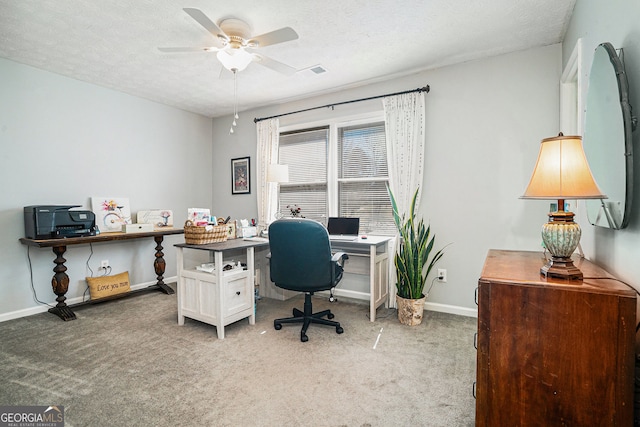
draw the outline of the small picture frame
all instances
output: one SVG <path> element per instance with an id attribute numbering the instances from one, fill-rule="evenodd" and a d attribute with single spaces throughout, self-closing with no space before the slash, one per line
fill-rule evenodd
<path id="1" fill-rule="evenodd" d="M 232 194 L 250 194 L 250 157 L 239 158 L 231 159 L 232 187 Z"/>

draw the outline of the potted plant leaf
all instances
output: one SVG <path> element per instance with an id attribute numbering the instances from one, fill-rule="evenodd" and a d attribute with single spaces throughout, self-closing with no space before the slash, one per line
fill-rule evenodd
<path id="1" fill-rule="evenodd" d="M 424 219 L 416 220 L 415 208 L 419 187 L 414 193 L 408 214 L 399 214 L 396 202 L 391 189 L 387 186 L 392 205 L 394 219 L 396 227 L 399 233 L 399 239 L 394 259 L 397 282 L 397 291 L 396 298 L 398 310 L 398 318 L 401 323 L 409 325 L 419 325 L 422 320 L 426 296 L 424 292 L 427 277 L 437 262 L 443 255 L 443 248 L 434 253 L 435 235 L 431 234 L 430 225 L 425 225 Z"/>

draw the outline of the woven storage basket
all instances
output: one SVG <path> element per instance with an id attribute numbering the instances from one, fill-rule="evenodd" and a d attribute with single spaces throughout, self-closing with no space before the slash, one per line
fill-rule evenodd
<path id="1" fill-rule="evenodd" d="M 190 244 L 205 244 L 219 242 L 223 242 L 227 240 L 227 225 L 207 226 L 195 226 L 192 221 L 188 220 L 185 223 L 184 229 L 185 243 Z"/>

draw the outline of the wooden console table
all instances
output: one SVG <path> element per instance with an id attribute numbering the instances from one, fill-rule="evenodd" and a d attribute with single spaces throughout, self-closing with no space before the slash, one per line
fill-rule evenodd
<path id="1" fill-rule="evenodd" d="M 76 319 L 76 315 L 65 302 L 69 283 L 69 278 L 66 273 L 67 267 L 63 264 L 67 261 L 63 256 L 66 251 L 67 246 L 73 245 L 136 239 L 151 237 L 156 241 L 154 267 L 157 278 L 157 283 L 149 287 L 155 287 L 167 294 L 174 294 L 173 289 L 166 285 L 163 280 L 166 264 L 161 244 L 165 235 L 184 234 L 183 229 L 166 228 L 150 232 L 125 233 L 117 232 L 107 233 L 91 236 L 37 240 L 25 238 L 19 239 L 22 244 L 41 248 L 51 247 L 56 257 L 53 261 L 55 265 L 52 283 L 53 292 L 57 295 L 57 305 L 47 310 L 51 313 L 55 314 L 65 321 Z"/>

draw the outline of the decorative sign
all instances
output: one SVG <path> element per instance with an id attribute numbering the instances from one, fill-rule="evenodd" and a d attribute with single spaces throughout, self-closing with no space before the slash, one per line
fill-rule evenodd
<path id="1" fill-rule="evenodd" d="M 121 232 L 123 225 L 132 224 L 129 200 L 128 198 L 98 197 L 91 197 L 92 209 L 96 217 L 96 225 L 101 233 L 108 232 Z"/>
<path id="2" fill-rule="evenodd" d="M 162 227 L 173 227 L 173 214 L 171 210 L 148 210 L 144 211 L 139 211 L 137 214 L 137 224 L 153 224 L 155 228 Z"/>
<path id="3" fill-rule="evenodd" d="M 86 280 L 89 287 L 91 299 L 94 300 L 131 291 L 128 272 L 124 272 L 116 275 L 93 277 L 87 277 Z"/>

